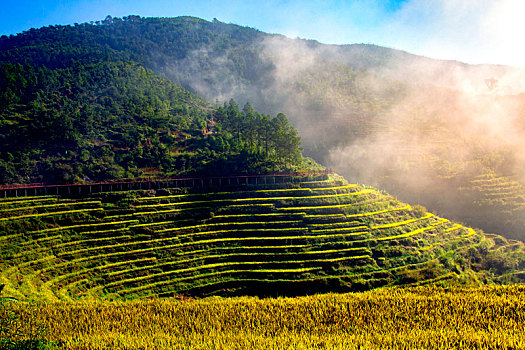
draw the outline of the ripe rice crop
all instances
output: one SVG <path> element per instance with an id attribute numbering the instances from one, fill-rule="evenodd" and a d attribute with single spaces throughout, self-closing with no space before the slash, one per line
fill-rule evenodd
<path id="1" fill-rule="evenodd" d="M 444 288 L 424 286 L 402 289 L 390 288 L 358 293 L 317 295 L 293 298 L 215 298 L 180 300 L 171 298 L 161 299 L 156 298 L 122 302 L 65 302 L 28 304 L 22 303 L 4 303 L 2 308 L 19 316 L 22 334 L 29 334 L 37 324 L 42 324 L 47 330 L 44 338 L 56 343 L 56 349 L 154 349 L 158 350 L 175 349 L 335 349 L 342 350 L 373 349 L 524 349 L 525 345 L 523 334 L 523 321 L 525 317 L 525 288 L 521 286 L 490 286 L 478 288 Z"/>

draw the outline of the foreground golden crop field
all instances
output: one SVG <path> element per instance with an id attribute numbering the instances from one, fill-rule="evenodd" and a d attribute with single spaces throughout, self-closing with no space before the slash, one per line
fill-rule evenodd
<path id="1" fill-rule="evenodd" d="M 45 337 L 61 349 L 421 349 L 525 349 L 525 286 L 490 286 L 470 288 L 416 287 L 404 289 L 388 288 L 359 293 L 341 294 L 327 294 L 303 297 L 258 299 L 253 297 L 190 299 L 154 299 L 123 302 L 61 302 L 44 304 L 4 303 L 6 307 L 17 313 L 25 333 L 34 332 L 35 328 L 46 326 Z"/>

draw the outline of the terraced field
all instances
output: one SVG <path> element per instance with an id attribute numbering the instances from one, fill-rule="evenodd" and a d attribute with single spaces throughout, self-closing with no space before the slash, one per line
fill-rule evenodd
<path id="1" fill-rule="evenodd" d="M 76 299 L 80 298 L 125 299 L 178 295 L 235 295 L 248 294 L 264 296 L 309 294 L 317 292 L 364 290 L 386 285 L 444 283 L 482 281 L 492 275 L 511 281 L 524 277 L 519 271 L 524 269 L 523 244 L 482 233 L 398 201 L 390 195 L 369 187 L 348 183 L 336 174 L 302 178 L 294 183 L 222 186 L 211 192 L 201 193 L 178 188 L 103 193 L 81 198 L 50 196 L 7 198 L 0 200 L 0 284 L 5 284 L 2 295 L 23 299 Z M 516 264 L 494 271 L 483 259 L 506 248 L 516 259 Z"/>
<path id="2" fill-rule="evenodd" d="M 507 228 L 509 232 L 505 232 L 506 236 L 523 240 L 523 233 L 525 229 L 525 185 L 511 177 L 498 175 L 493 173 L 489 173 L 477 176 L 471 180 L 468 186 L 461 188 L 461 193 L 466 202 L 471 203 L 473 211 L 467 219 L 472 222 L 477 222 L 487 229 L 498 233 L 502 225 Z"/>

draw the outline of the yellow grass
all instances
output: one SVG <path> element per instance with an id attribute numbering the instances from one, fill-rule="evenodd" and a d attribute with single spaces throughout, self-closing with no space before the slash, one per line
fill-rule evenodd
<path id="1" fill-rule="evenodd" d="M 20 303 L 7 303 L 5 312 L 13 312 L 19 316 L 23 334 L 27 334 L 39 324 L 48 328 L 44 337 L 57 344 L 57 349 L 154 349 L 158 350 L 173 349 L 337 349 L 341 350 L 376 349 L 524 349 L 523 324 L 525 317 L 525 286 L 489 286 L 475 289 L 423 287 L 415 287 L 404 289 L 382 289 L 369 292 L 345 294 L 330 294 L 293 298 L 275 298 L 259 299 L 254 297 L 197 299 L 193 300 L 155 299 L 125 302 L 66 302 L 30 304 Z"/>

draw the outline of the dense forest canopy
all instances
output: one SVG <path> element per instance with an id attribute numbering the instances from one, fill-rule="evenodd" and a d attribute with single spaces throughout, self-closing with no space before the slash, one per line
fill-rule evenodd
<path id="1" fill-rule="evenodd" d="M 282 112 L 274 117 L 256 112 L 248 102 L 241 111 L 234 99 L 219 107 L 214 106 L 121 53 L 116 54 L 109 47 L 110 43 L 126 44 L 104 33 L 105 25 L 111 24 L 118 34 L 119 23 L 140 20 L 134 16 L 121 21 L 108 19 L 99 25 L 82 25 L 80 30 L 70 27 L 50 27 L 40 30 L 31 30 L 21 35 L 1 40 L 0 99 L 0 183 L 36 182 L 57 183 L 80 181 L 198 173 L 220 174 L 292 170 L 301 166 L 300 139 Z M 129 32 L 124 32 L 121 37 L 130 38 Z"/>

